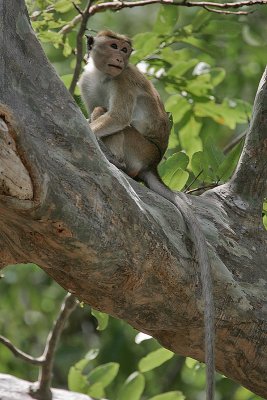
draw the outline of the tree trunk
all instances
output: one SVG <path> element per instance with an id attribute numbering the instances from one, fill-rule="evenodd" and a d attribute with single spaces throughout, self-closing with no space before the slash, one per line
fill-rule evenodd
<path id="1" fill-rule="evenodd" d="M 0 264 L 2 268 L 9 264 L 35 262 L 64 288 L 95 308 L 125 320 L 137 329 L 150 334 L 166 347 L 179 354 L 203 360 L 203 306 L 198 265 L 194 260 L 194 248 L 182 218 L 173 205 L 119 171 L 105 159 L 81 112 L 47 60 L 30 25 L 23 0 L 13 0 L 12 7 L 4 0 L 0 0 L 0 69 L 1 73 L 0 92 L 0 192 Z M 265 71 L 256 97 L 252 122 L 237 170 L 229 183 L 207 192 L 201 197 L 190 197 L 192 208 L 198 218 L 208 242 L 212 263 L 216 309 L 216 369 L 259 395 L 267 397 L 267 235 L 262 222 L 262 204 L 267 192 L 267 80 Z"/>

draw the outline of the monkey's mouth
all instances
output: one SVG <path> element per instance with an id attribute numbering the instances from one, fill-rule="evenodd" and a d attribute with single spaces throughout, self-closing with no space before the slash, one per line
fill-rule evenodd
<path id="1" fill-rule="evenodd" d="M 108 65 L 108 66 L 116 68 L 120 70 L 124 69 L 123 68 L 117 65 L 109 64 Z"/>

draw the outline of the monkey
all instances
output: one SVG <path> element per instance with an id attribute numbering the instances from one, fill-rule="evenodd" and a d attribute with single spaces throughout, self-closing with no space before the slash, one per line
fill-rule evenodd
<path id="1" fill-rule="evenodd" d="M 188 196 L 181 192 L 173 192 L 162 181 L 158 173 L 157 168 L 167 148 L 171 128 L 168 116 L 165 110 L 158 93 L 152 83 L 133 65 L 129 63 L 129 58 L 133 50 L 131 40 L 126 36 L 108 30 L 99 32 L 95 37 L 87 35 L 87 45 L 89 56 L 88 62 L 78 83 L 81 91 L 82 98 L 90 115 L 90 128 L 96 136 L 109 161 L 134 179 L 142 182 L 150 189 L 171 202 L 181 213 L 189 230 L 198 260 L 201 274 L 202 289 L 205 307 L 204 317 L 205 327 L 205 360 L 207 367 L 206 400 L 214 400 L 214 381 L 215 367 L 214 344 L 214 309 L 213 288 L 211 274 L 211 265 L 208 253 L 208 245 L 200 226 L 190 207 L 190 201 Z"/>

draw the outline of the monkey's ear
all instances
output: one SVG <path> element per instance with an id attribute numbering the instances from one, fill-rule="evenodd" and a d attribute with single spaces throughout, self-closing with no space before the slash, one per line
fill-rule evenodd
<path id="1" fill-rule="evenodd" d="M 91 49 L 92 51 L 92 49 L 94 42 L 94 37 L 90 35 L 85 35 L 87 39 L 87 47 L 88 53 Z"/>

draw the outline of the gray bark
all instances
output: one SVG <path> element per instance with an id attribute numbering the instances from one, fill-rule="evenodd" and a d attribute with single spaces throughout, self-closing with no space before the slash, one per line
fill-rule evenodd
<path id="1" fill-rule="evenodd" d="M 127 321 L 137 329 L 150 334 L 166 347 L 179 354 L 203 360 L 203 308 L 199 268 L 194 259 L 194 248 L 182 218 L 173 205 L 126 176 L 105 160 L 83 116 L 47 60 L 30 26 L 23 1 L 13 0 L 11 8 L 5 0 L 0 0 L 1 35 L 0 40 L 0 116 L 15 144 L 13 156 L 9 160 L 11 166 L 22 163 L 25 169 L 20 182 L 12 186 L 20 188 L 14 192 L 8 191 L 9 176 L 2 178 L 2 190 L 0 198 L 0 268 L 13 263 L 35 262 L 64 288 L 95 308 Z M 267 234 L 262 223 L 262 203 L 267 191 L 267 80 L 265 71 L 256 97 L 253 117 L 243 152 L 236 172 L 229 183 L 207 192 L 201 197 L 191 197 L 192 209 L 199 220 L 208 241 L 213 273 L 216 310 L 216 369 L 261 396 L 267 397 Z M 5 162 L 0 151 L 0 167 Z"/>
<path id="2" fill-rule="evenodd" d="M 33 399 L 29 394 L 30 387 L 33 383 L 20 379 L 16 378 L 12 376 L 4 374 L 0 374 L 0 400 L 31 400 Z M 94 400 L 86 395 L 74 392 L 70 392 L 65 390 L 59 389 L 52 389 L 53 400 Z"/>

